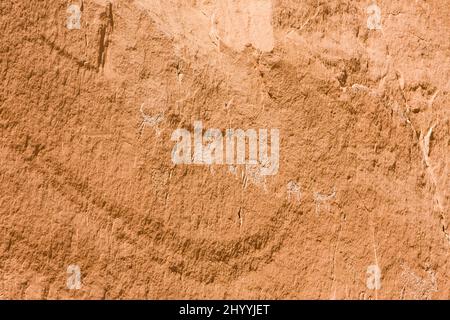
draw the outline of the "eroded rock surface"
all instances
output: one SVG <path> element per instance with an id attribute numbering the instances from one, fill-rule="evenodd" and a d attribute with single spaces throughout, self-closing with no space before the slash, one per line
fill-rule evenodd
<path id="1" fill-rule="evenodd" d="M 9 0 L 0 2 L 0 129 L 0 298 L 86 298 L 130 298 L 357 299 L 450 299 L 449 159 L 450 151 L 449 105 L 450 75 L 450 8 L 447 1 L 379 1 L 380 20 L 376 11 L 367 11 L 372 1 L 217 0 L 37 1 Z M 180 127 L 192 131 L 193 121 L 202 121 L 205 128 L 280 129 L 280 165 L 276 175 L 261 176 L 261 165 L 175 165 L 171 159 L 172 147 L 171 134 Z M 80 269 L 81 287 L 68 289 L 68 279 L 76 268 Z M 70 4 L 80 7 L 79 28 L 73 20 Z M 370 282 L 373 270 L 380 270 L 380 283 Z"/>

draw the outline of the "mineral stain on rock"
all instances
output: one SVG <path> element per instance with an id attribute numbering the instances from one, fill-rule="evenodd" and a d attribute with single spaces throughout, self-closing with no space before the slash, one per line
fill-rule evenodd
<path id="1" fill-rule="evenodd" d="M 450 299 L 449 160 L 450 46 L 444 35 L 450 34 L 450 9 L 447 1 L 374 1 L 208 0 L 20 1 L 1 1 L 0 70 L 0 299 L 67 299 L 71 298 L 220 299 Z M 214 128 L 223 138 L 228 129 L 276 129 L 279 134 L 279 159 L 275 175 L 261 175 L 264 164 L 230 163 L 201 165 L 191 162 L 173 164 L 171 156 L 174 145 L 170 135 L 180 128 L 194 133 L 194 121 L 202 121 L 204 128 Z M 81 14 L 67 22 L 74 12 L 69 6 L 79 6 Z"/>

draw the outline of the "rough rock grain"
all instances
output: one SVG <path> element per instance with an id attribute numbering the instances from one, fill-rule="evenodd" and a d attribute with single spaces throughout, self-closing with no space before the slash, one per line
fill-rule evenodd
<path id="1" fill-rule="evenodd" d="M 372 1 L 323 0 L 185 0 L 43 1 L 4 0 L 0 1 L 0 149 L 0 299 L 30 299 L 221 298 L 256 299 L 450 299 L 449 159 L 450 151 L 450 7 L 447 0 L 377 1 L 381 11 L 381 29 L 369 29 L 367 8 Z M 280 167 L 277 175 L 261 177 L 244 166 L 210 165 L 173 165 L 171 133 L 178 128 L 191 129 L 195 120 L 202 120 L 205 128 L 278 128 L 280 132 Z M 67 289 L 68 265 L 80 266 L 82 286 L 78 291 Z M 71 3 L 81 7 L 81 29 L 67 29 L 68 7 Z M 381 289 L 367 287 L 368 267 L 376 264 L 381 269 Z"/>

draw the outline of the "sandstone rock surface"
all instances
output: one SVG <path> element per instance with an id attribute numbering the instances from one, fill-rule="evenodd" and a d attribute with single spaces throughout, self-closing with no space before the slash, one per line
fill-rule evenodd
<path id="1" fill-rule="evenodd" d="M 272 0 L 130 0 L 38 1 L 8 0 L 0 2 L 0 149 L 0 299 L 43 299 L 175 299 L 450 299 L 449 159 L 450 149 L 450 7 L 447 0 L 377 1 L 381 15 L 367 9 L 372 1 Z M 280 132 L 280 160 L 278 174 L 263 177 L 246 165 L 174 165 L 171 159 L 172 148 L 171 133 L 178 128 L 191 129 L 197 119 L 207 128 L 277 128 Z M 81 288 L 67 289 L 68 266 L 80 266 Z M 372 265 L 380 269 L 380 286 L 375 288 L 368 283 Z M 68 8 L 71 4 L 80 7 L 79 29 L 67 20 L 78 19 Z"/>

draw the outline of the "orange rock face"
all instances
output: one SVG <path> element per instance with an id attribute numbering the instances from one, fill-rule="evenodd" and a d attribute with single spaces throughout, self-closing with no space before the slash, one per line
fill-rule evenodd
<path id="1" fill-rule="evenodd" d="M 37 1 L 7 0 L 0 3 L 0 140 L 0 299 L 117 299 L 134 298 L 157 299 L 450 299 L 449 163 L 450 155 L 450 8 L 447 1 L 381 1 L 207 0 L 131 0 Z M 203 154 L 194 152 L 194 123 L 202 121 L 203 146 L 227 139 L 227 129 L 279 131 L 278 169 L 265 175 L 264 161 L 201 162 Z M 175 143 L 170 137 L 180 128 L 192 133 L 192 149 L 184 162 L 173 162 Z M 245 152 L 248 156 L 253 146 L 245 136 Z M 217 129 L 215 137 L 205 133 L 209 128 Z M 260 133 L 256 150 L 262 151 Z"/>

